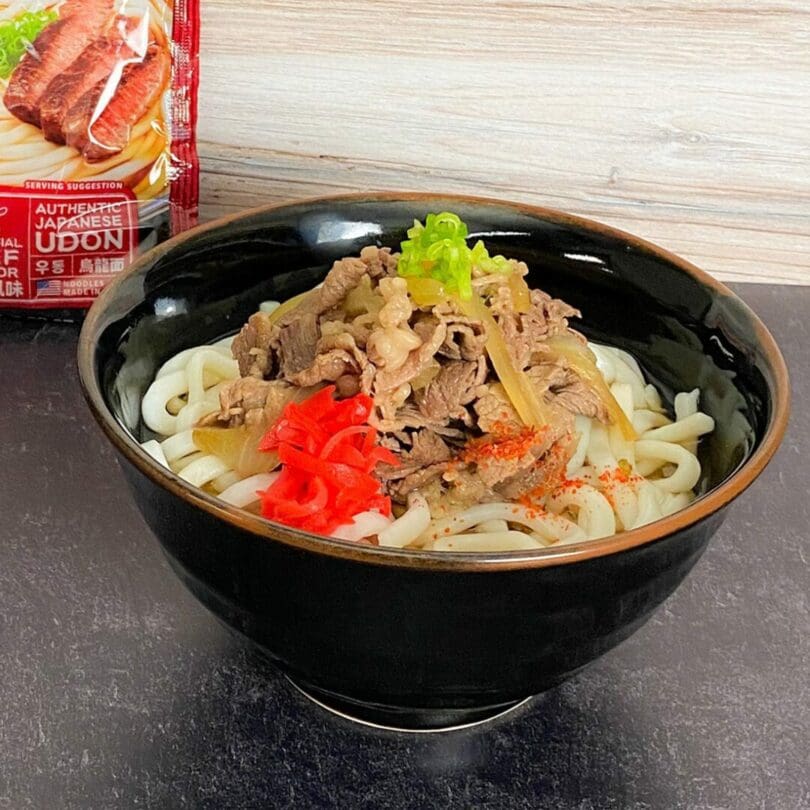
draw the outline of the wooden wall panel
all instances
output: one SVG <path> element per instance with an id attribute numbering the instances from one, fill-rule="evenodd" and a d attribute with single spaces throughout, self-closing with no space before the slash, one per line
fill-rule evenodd
<path id="1" fill-rule="evenodd" d="M 204 0 L 199 138 L 203 165 L 202 214 L 205 219 L 264 202 L 355 189 L 404 189 L 463 192 L 536 202 L 587 216 L 630 230 L 677 252 L 722 278 L 810 284 L 810 4 L 803 1 L 741 3 L 728 0 L 589 1 L 471 0 L 405 3 L 388 0 Z"/>

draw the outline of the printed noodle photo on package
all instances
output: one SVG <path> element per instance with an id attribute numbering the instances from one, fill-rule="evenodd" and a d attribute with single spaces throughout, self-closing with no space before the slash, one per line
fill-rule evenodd
<path id="1" fill-rule="evenodd" d="M 0 308 L 37 311 L 86 308 L 114 275 L 122 271 L 137 254 L 197 222 L 198 168 L 195 141 L 199 9 L 197 0 L 0 0 Z"/>

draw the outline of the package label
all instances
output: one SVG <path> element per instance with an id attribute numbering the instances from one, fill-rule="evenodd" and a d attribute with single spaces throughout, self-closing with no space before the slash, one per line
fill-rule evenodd
<path id="1" fill-rule="evenodd" d="M 92 190 L 92 184 L 49 183 L 41 181 L 29 183 L 25 189 L 0 188 L 3 201 L 0 207 L 0 298 L 5 303 L 23 301 L 48 308 L 90 303 L 110 278 L 124 269 L 137 250 L 138 218 L 135 195 L 121 183 L 109 182 L 101 184 L 106 189 Z M 45 187 L 36 190 L 30 186 Z"/>
<path id="2" fill-rule="evenodd" d="M 108 281 L 123 270 L 141 249 L 195 224 L 197 215 L 198 169 L 195 141 L 199 0 L 0 0 L 0 309 L 57 310 L 88 307 Z"/>

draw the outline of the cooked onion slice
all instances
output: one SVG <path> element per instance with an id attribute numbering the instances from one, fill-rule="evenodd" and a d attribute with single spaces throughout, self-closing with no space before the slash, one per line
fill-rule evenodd
<path id="1" fill-rule="evenodd" d="M 420 307 L 436 306 L 443 303 L 448 300 L 449 294 L 442 283 L 432 278 L 412 276 L 406 279 L 409 294 L 414 303 Z"/>
<path id="2" fill-rule="evenodd" d="M 195 428 L 192 435 L 194 445 L 200 450 L 223 459 L 229 468 L 244 476 L 268 472 L 278 466 L 278 455 L 274 452 L 265 452 L 258 450 L 258 445 L 266 429 L 264 423 L 250 428 L 243 426 L 232 428 L 209 427 Z"/>
<path id="3" fill-rule="evenodd" d="M 294 309 L 313 291 L 309 290 L 285 300 L 268 315 L 268 319 L 271 324 L 276 322 L 286 314 Z"/>
<path id="4" fill-rule="evenodd" d="M 596 361 L 591 351 L 571 335 L 556 335 L 547 339 L 546 344 L 553 354 L 566 360 L 568 364 L 586 384 L 599 395 L 605 405 L 613 423 L 617 425 L 625 439 L 632 441 L 636 439 L 636 433 L 631 422 L 611 392 L 597 366 Z"/>
<path id="5" fill-rule="evenodd" d="M 549 410 L 539 398 L 528 376 L 514 365 L 510 356 L 504 335 L 489 309 L 478 296 L 474 295 L 469 301 L 459 301 L 460 306 L 465 315 L 484 322 L 487 336 L 486 348 L 495 371 L 517 413 L 525 425 L 539 427 L 550 423 L 551 419 Z"/>
<path id="6" fill-rule="evenodd" d="M 530 290 L 524 278 L 516 273 L 509 274 L 508 284 L 515 309 L 518 313 L 528 313 L 531 308 Z"/>

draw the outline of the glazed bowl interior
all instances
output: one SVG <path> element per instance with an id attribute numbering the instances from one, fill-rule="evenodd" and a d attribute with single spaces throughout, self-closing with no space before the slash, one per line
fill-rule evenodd
<path id="1" fill-rule="evenodd" d="M 104 293 L 94 309 L 84 335 L 91 390 L 97 388 L 106 416 L 137 442 L 150 437 L 140 420 L 139 402 L 159 366 L 178 351 L 235 333 L 264 300 L 282 301 L 321 282 L 334 260 L 358 253 L 363 246 L 373 244 L 397 248 L 410 224 L 430 211 L 453 210 L 468 224 L 472 237 L 484 239 L 490 251 L 523 260 L 530 267 L 529 284 L 562 298 L 582 311 L 582 320 L 573 323 L 586 337 L 631 351 L 670 404 L 675 392 L 701 389 L 701 408 L 716 419 L 716 430 L 700 443 L 701 478 L 697 490 L 702 497 L 730 481 L 762 446 L 767 435 L 773 447 L 778 442 L 779 420 L 787 411 L 785 369 L 771 337 L 749 309 L 726 289 L 674 257 L 622 233 L 555 212 L 467 198 L 400 195 L 335 198 L 257 210 L 187 233 L 149 253 Z M 761 467 L 774 449 L 763 449 Z M 736 495 L 749 481 L 735 481 Z"/>

